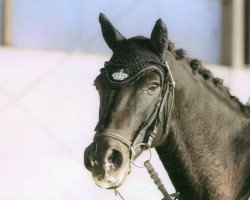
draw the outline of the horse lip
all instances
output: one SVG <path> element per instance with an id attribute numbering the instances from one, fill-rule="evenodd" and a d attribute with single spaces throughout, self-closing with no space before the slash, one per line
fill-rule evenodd
<path id="1" fill-rule="evenodd" d="M 108 182 L 104 181 L 106 182 L 99 181 L 97 182 L 95 182 L 98 187 L 105 189 L 114 189 L 119 187 L 120 186 L 118 183 L 117 186 L 115 182 Z"/>
<path id="2" fill-rule="evenodd" d="M 121 182 L 119 181 L 123 179 L 121 178 L 122 176 L 122 174 L 119 174 L 114 180 L 110 180 L 110 178 L 104 178 L 103 180 L 99 181 L 97 177 L 93 177 L 94 180 L 97 186 L 101 188 L 108 189 L 113 189 L 118 188 L 121 184 L 122 180 Z"/>
<path id="3" fill-rule="evenodd" d="M 112 186 L 107 188 L 105 188 L 111 190 L 112 189 L 116 189 L 120 186 Z"/>
<path id="4" fill-rule="evenodd" d="M 104 187 L 100 185 L 96 184 L 97 186 L 103 189 L 108 189 L 109 190 L 116 189 L 120 186 L 116 185 L 118 186 L 112 185 Z"/>

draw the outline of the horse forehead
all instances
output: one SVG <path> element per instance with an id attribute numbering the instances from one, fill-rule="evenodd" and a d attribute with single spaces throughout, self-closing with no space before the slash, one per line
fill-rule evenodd
<path id="1" fill-rule="evenodd" d="M 159 57 L 157 56 L 155 51 L 151 44 L 149 39 L 143 38 L 144 39 L 138 38 L 132 38 L 130 39 L 121 41 L 121 42 L 117 44 L 116 48 L 114 49 L 113 54 L 110 60 L 110 62 L 116 63 L 119 64 L 130 64 L 134 62 L 145 61 L 150 60 L 154 60 L 158 61 Z"/>

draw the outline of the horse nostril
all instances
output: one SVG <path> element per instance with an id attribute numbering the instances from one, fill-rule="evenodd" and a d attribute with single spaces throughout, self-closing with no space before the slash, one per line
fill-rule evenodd
<path id="1" fill-rule="evenodd" d="M 110 155 L 108 157 L 108 161 L 111 166 L 111 167 L 113 170 L 117 170 L 121 167 L 123 160 L 122 152 L 120 150 L 116 149 L 111 149 L 110 151 Z"/>
<path id="2" fill-rule="evenodd" d="M 94 162 L 91 158 L 91 154 L 89 149 L 87 148 L 84 153 L 84 164 L 87 169 L 91 171 L 92 167 L 93 169 L 94 163 Z"/>

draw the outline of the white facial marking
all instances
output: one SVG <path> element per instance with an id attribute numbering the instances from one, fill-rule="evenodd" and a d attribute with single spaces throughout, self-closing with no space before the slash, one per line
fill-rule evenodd
<path id="1" fill-rule="evenodd" d="M 119 186 L 126 175 L 126 173 L 124 171 L 122 172 L 117 176 L 116 176 L 106 173 L 103 179 L 101 180 L 98 179 L 102 176 L 101 175 L 99 176 L 93 177 L 93 178 L 95 182 L 99 187 L 107 189 L 108 188 L 115 187 Z"/>
<path id="2" fill-rule="evenodd" d="M 104 166 L 103 167 L 105 170 L 105 175 L 108 174 L 109 171 L 113 168 L 113 164 L 109 163 L 110 162 L 105 162 Z"/>

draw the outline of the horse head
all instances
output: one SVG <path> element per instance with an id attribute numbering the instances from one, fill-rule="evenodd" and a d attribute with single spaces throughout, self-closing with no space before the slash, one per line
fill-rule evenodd
<path id="1" fill-rule="evenodd" d="M 99 18 L 104 39 L 113 52 L 111 59 L 107 62 L 101 70 L 101 74 L 96 79 L 94 83 L 99 93 L 100 98 L 99 121 L 95 130 L 96 132 L 93 143 L 86 149 L 84 159 L 86 168 L 91 171 L 95 182 L 99 187 L 112 189 L 120 186 L 123 182 L 130 171 L 132 161 L 141 154 L 142 151 L 150 147 L 154 147 L 159 145 L 165 140 L 166 134 L 168 128 L 166 123 L 162 123 L 162 120 L 166 121 L 169 117 L 171 106 L 173 99 L 173 90 L 174 84 L 165 57 L 169 41 L 168 40 L 167 28 L 161 18 L 157 21 L 154 27 L 150 38 L 139 36 L 127 39 L 117 30 L 102 13 Z"/>

